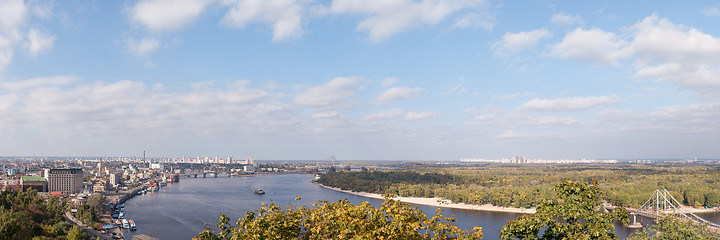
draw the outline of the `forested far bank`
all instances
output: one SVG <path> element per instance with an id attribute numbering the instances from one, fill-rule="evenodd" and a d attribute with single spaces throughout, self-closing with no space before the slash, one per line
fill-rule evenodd
<path id="1" fill-rule="evenodd" d="M 720 166 L 682 165 L 638 165 L 604 164 L 602 165 L 495 165 L 457 166 L 418 165 L 408 169 L 354 172 L 348 171 L 326 173 L 316 181 L 321 184 L 346 190 L 385 194 L 392 194 L 408 197 L 441 197 L 452 201 L 473 204 L 491 204 L 496 206 L 529 208 L 537 206 L 543 199 L 555 199 L 553 188 L 556 183 L 565 180 L 589 183 L 594 181 L 603 192 L 602 199 L 614 205 L 626 207 L 639 207 L 651 196 L 656 189 L 667 189 L 678 201 L 688 206 L 713 208 L 720 206 Z"/>

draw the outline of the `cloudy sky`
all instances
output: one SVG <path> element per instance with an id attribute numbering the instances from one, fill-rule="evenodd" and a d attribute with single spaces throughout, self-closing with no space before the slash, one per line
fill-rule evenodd
<path id="1" fill-rule="evenodd" d="M 236 0 L 44 1 L 0 0 L 0 156 L 141 156 L 144 149 L 151 156 L 233 156 L 240 159 L 252 154 L 258 159 L 326 159 L 332 155 L 341 160 L 455 160 L 468 157 L 493 158 L 520 156 L 531 158 L 720 158 L 720 3 L 713 1 L 621 1 L 389 0 Z"/>

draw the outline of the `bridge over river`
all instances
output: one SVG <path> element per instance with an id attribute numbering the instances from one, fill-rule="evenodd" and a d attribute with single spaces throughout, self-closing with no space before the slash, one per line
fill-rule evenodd
<path id="1" fill-rule="evenodd" d="M 709 230 L 720 235 L 720 225 L 706 220 L 693 213 L 681 204 L 665 189 L 661 190 L 656 190 L 652 196 L 639 208 L 625 208 L 632 216 L 630 228 L 639 228 L 643 226 L 637 220 L 637 216 L 646 217 L 656 219 L 666 216 L 672 216 L 676 218 L 703 224 L 707 224 Z M 609 210 L 613 210 L 617 208 L 617 206 L 605 206 Z"/>
<path id="2" fill-rule="evenodd" d="M 183 178 L 196 178 L 199 176 L 205 178 L 210 176 L 211 177 L 225 176 L 229 177 L 234 176 L 242 176 L 255 175 L 255 173 L 253 172 L 244 172 L 222 171 L 203 171 L 201 172 L 190 172 L 184 173 L 180 176 Z"/>

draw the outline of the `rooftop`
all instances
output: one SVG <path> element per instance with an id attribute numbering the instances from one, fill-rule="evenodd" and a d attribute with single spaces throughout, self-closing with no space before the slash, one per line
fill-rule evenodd
<path id="1" fill-rule="evenodd" d="M 21 178 L 23 182 L 43 182 L 47 180 L 43 177 L 37 176 L 22 176 Z"/>

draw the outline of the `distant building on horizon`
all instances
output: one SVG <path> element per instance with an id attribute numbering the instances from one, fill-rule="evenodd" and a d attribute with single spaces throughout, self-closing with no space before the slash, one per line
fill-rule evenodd
<path id="1" fill-rule="evenodd" d="M 63 194 L 73 194 L 82 192 L 83 186 L 83 179 L 84 177 L 82 169 L 49 169 L 47 172 L 48 192 L 60 192 Z"/>
<path id="2" fill-rule="evenodd" d="M 156 163 L 152 163 L 150 164 L 150 168 L 153 169 L 164 170 L 164 166 L 162 162 L 158 162 Z"/>

